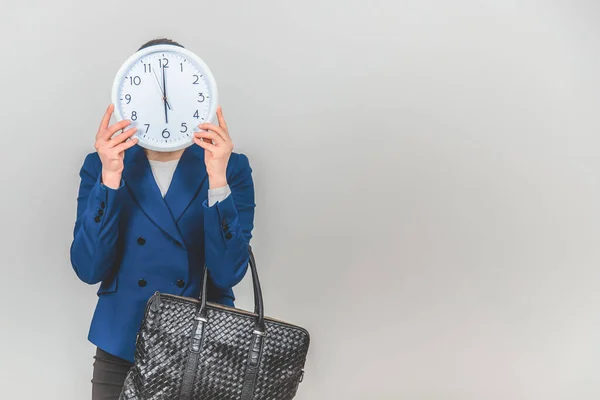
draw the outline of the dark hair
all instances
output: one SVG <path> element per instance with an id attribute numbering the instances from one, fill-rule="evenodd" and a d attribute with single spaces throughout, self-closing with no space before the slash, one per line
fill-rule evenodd
<path id="1" fill-rule="evenodd" d="M 179 43 L 167 38 L 157 38 L 159 39 L 154 39 L 147 42 L 142 45 L 138 50 L 138 51 L 148 47 L 150 46 L 157 45 L 166 44 L 178 46 L 184 48 L 184 46 L 180 44 Z"/>

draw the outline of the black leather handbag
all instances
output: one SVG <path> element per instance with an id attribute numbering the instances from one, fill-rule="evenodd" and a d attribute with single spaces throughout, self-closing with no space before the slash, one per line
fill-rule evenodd
<path id="1" fill-rule="evenodd" d="M 140 330 L 137 335 L 134 363 L 127 374 L 119 400 L 285 400 L 294 398 L 304 373 L 304 367 L 309 345 L 309 333 L 303 328 L 264 316 L 262 294 L 252 248 L 248 245 L 254 290 L 255 312 L 251 312 L 206 301 L 207 268 L 203 266 L 203 283 L 199 299 L 157 292 L 148 300 Z"/>

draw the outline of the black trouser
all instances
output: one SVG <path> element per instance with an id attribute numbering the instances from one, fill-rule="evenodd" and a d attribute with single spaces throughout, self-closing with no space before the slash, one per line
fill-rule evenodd
<path id="1" fill-rule="evenodd" d="M 123 359 L 108 353 L 96 346 L 96 355 L 94 356 L 92 384 L 92 400 L 118 400 L 128 370 L 133 364 Z"/>

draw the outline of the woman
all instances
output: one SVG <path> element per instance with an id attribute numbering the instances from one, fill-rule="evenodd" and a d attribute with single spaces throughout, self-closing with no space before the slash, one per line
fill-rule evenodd
<path id="1" fill-rule="evenodd" d="M 253 182 L 248 158 L 243 154 L 233 152 L 233 146 L 221 108 L 217 109 L 218 125 L 206 123 L 198 126 L 205 131 L 195 133 L 194 144 L 182 150 L 164 153 L 147 150 L 136 145 L 135 128 L 126 129 L 131 121 L 124 121 L 108 126 L 114 107 L 111 103 L 102 119 L 96 138 L 96 151 L 87 155 L 80 172 L 81 181 L 77 201 L 77 217 L 70 252 L 73 269 L 80 279 L 89 284 L 101 283 L 97 292 L 98 300 L 87 338 L 96 346 L 92 383 L 92 399 L 118 399 L 127 372 L 133 362 L 136 338 L 148 299 L 156 291 L 192 297 L 199 297 L 201 281 L 201 268 L 205 262 L 208 269 L 208 301 L 233 306 L 235 297 L 232 289 L 245 275 L 249 259 L 248 244 L 252 236 L 255 203 Z M 147 42 L 139 49 L 158 44 L 179 44 L 166 38 Z"/>

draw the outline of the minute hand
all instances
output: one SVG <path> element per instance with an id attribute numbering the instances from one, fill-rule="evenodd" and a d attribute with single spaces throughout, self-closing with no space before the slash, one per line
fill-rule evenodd
<path id="1" fill-rule="evenodd" d="M 167 106 L 167 93 L 166 89 L 165 70 L 165 66 L 163 66 L 162 69 L 163 75 L 162 73 L 163 83 L 163 89 L 164 103 L 165 119 L 165 123 L 168 123 Z"/>
<path id="2" fill-rule="evenodd" d="M 161 84 L 156 74 L 155 70 L 152 70 L 154 76 L 161 95 L 161 99 L 165 102 L 165 98 L 163 89 Z M 167 101 L 166 103 L 169 110 L 171 110 L 171 108 L 169 102 Z"/>

